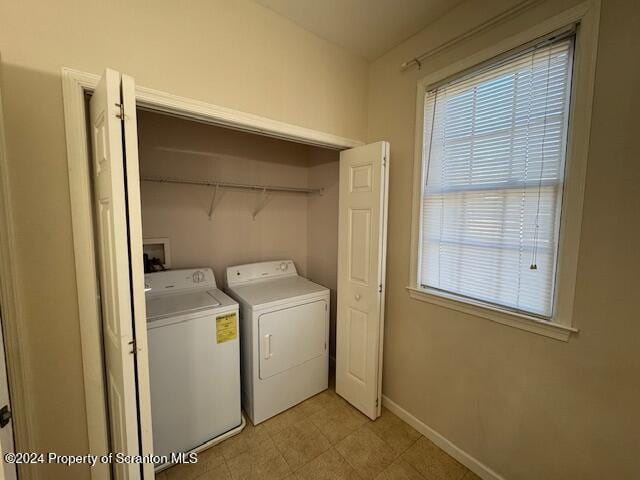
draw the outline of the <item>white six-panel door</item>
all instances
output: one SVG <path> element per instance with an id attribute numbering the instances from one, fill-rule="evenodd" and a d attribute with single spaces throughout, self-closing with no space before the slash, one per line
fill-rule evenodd
<path id="1" fill-rule="evenodd" d="M 143 279 L 140 265 L 142 256 L 138 177 L 137 134 L 135 126 L 135 99 L 133 80 L 129 78 L 123 79 L 118 72 L 107 69 L 96 88 L 90 102 L 90 121 L 95 199 L 98 254 L 104 344 L 106 388 L 108 397 L 111 452 L 138 455 L 151 452 L 147 448 L 151 439 L 150 410 L 148 406 L 149 393 L 147 361 Z M 134 479 L 142 477 L 140 465 L 114 464 L 114 478 L 121 479 Z M 152 466 L 144 466 L 145 477 L 153 478 Z M 137 361 L 142 363 L 142 376 L 136 379 Z"/>
<path id="2" fill-rule="evenodd" d="M 384 310 L 384 285 L 386 250 L 386 228 L 389 144 L 384 141 L 340 152 L 339 228 L 336 361 L 336 392 L 372 419 L 379 417 L 381 406 L 381 383 Z"/>

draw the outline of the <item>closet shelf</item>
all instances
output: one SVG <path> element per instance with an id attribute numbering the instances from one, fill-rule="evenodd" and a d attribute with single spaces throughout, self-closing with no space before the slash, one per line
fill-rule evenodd
<path id="1" fill-rule="evenodd" d="M 236 189 L 242 189 L 265 192 L 283 192 L 290 193 L 313 194 L 322 194 L 323 189 L 317 189 L 268 185 L 248 184 L 209 180 L 182 179 L 167 177 L 142 176 L 140 180 L 147 182 L 183 184 L 184 184 Z"/>

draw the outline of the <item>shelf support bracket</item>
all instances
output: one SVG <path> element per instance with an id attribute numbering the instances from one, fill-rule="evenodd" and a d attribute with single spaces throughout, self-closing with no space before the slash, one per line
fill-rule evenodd
<path id="1" fill-rule="evenodd" d="M 270 200 L 271 196 L 270 192 L 267 192 L 266 188 L 264 188 L 259 198 L 253 213 L 253 220 L 255 220 L 257 216 L 266 206 Z"/>
<path id="2" fill-rule="evenodd" d="M 224 190 L 221 191 L 219 195 L 218 194 L 219 188 L 219 184 L 216 184 L 215 187 L 211 200 L 208 212 L 208 217 L 209 221 L 211 221 L 215 210 L 218 206 L 224 194 Z"/>

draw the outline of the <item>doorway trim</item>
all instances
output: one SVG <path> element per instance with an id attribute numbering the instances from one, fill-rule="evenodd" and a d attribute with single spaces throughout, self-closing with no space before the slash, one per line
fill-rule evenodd
<path id="1" fill-rule="evenodd" d="M 63 96 L 74 254 L 82 351 L 84 385 L 89 447 L 90 453 L 99 455 L 108 453 L 108 423 L 104 382 L 104 365 L 101 327 L 100 322 L 100 303 L 94 240 L 90 159 L 88 144 L 86 116 L 86 95 L 94 90 L 100 76 L 67 68 L 62 68 Z M 291 141 L 338 150 L 361 146 L 362 142 L 236 110 L 136 85 L 136 103 L 138 107 L 205 123 Z M 97 464 L 91 471 L 91 479 L 109 479 L 108 465 Z"/>

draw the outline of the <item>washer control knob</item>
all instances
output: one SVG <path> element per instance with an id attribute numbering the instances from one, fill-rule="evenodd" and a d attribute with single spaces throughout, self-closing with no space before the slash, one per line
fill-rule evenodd
<path id="1" fill-rule="evenodd" d="M 288 264 L 286 262 L 282 262 L 279 267 L 281 271 L 286 271 L 288 268 Z"/>
<path id="2" fill-rule="evenodd" d="M 200 283 L 204 281 L 205 280 L 205 276 L 203 272 L 198 270 L 193 273 L 192 278 L 194 283 Z"/>

